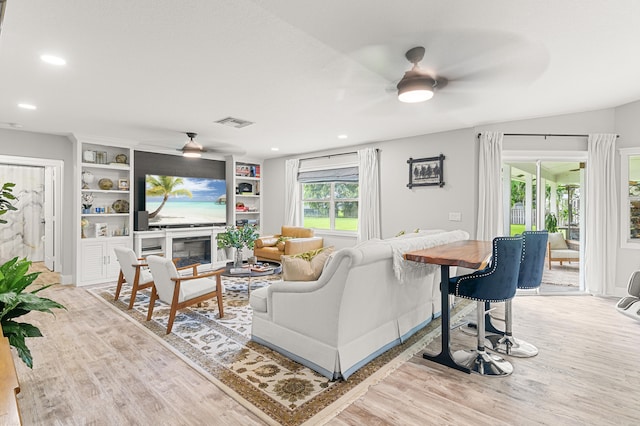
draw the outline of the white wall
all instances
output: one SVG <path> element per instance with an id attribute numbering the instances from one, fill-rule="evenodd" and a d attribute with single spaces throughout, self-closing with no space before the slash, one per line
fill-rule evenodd
<path id="1" fill-rule="evenodd" d="M 367 144 L 380 149 L 382 220 L 383 237 L 389 237 L 404 229 L 408 231 L 418 228 L 464 229 L 475 237 L 477 213 L 477 132 L 490 130 L 508 133 L 551 133 L 568 134 L 617 133 L 621 135 L 617 143 L 618 147 L 640 146 L 640 101 L 627 105 L 595 111 L 516 121 L 489 124 L 466 129 Z M 284 215 L 284 158 L 264 161 L 264 204 L 263 229 L 269 233 L 279 231 Z M 444 187 L 420 187 L 410 190 L 405 186 L 408 182 L 408 157 L 417 158 L 436 156 L 442 153 L 446 156 L 444 164 Z M 513 151 L 587 151 L 587 138 L 565 138 L 509 137 L 504 140 L 503 149 Z M 626 294 L 626 283 L 630 273 L 640 267 L 640 251 L 619 248 L 616 283 L 616 295 Z M 326 155 L 331 153 L 353 151 L 360 146 L 350 146 L 339 150 L 315 152 L 306 156 Z M 448 221 L 448 212 L 461 212 L 462 222 Z M 346 244 L 343 240 L 338 242 L 340 247 Z"/>
<path id="2" fill-rule="evenodd" d="M 61 257 L 63 282 L 68 282 L 74 271 L 75 261 L 73 254 L 73 212 L 69 206 L 73 206 L 73 190 L 74 186 L 73 179 L 74 168 L 72 142 L 68 138 L 61 136 L 20 131 L 0 129 L 0 154 L 10 156 L 63 160 L 64 166 L 62 212 L 62 226 Z"/>
<path id="3" fill-rule="evenodd" d="M 382 208 L 381 217 L 383 238 L 392 236 L 402 230 L 411 231 L 416 228 L 427 229 L 463 229 L 475 235 L 475 214 L 477 207 L 476 187 L 477 163 L 477 149 L 472 128 L 454 131 L 374 143 L 368 145 L 379 149 L 381 181 L 381 200 Z M 265 160 L 263 189 L 264 199 L 263 232 L 268 234 L 278 232 L 284 217 L 284 158 Z M 435 186 L 407 188 L 409 173 L 408 158 L 414 159 L 439 156 L 442 152 L 445 156 L 444 165 L 444 188 Z M 325 234 L 326 244 L 341 247 L 353 245 L 356 241 Z M 339 152 L 356 151 L 360 146 L 350 146 L 338 151 L 334 150 L 300 156 L 302 158 Z M 461 212 L 461 222 L 452 222 L 448 220 L 448 212 Z"/>
<path id="4" fill-rule="evenodd" d="M 617 142 L 617 148 L 623 148 L 640 147 L 640 101 L 624 105 L 616 108 L 615 113 L 616 131 L 620 136 Z M 627 282 L 632 272 L 640 269 L 640 250 L 636 249 L 632 249 L 620 248 L 620 241 L 618 247 L 617 259 L 616 296 L 622 296 L 627 294 Z M 618 155 L 617 160 L 617 170 L 620 170 L 620 158 Z M 618 186 L 623 185 L 618 175 Z M 620 193 L 618 190 L 618 197 Z"/>

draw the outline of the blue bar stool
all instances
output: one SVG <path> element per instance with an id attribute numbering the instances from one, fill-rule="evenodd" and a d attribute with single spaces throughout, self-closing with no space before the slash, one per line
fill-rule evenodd
<path id="1" fill-rule="evenodd" d="M 545 255 L 547 247 L 548 231 L 525 231 L 523 234 L 522 257 L 520 265 L 517 288 L 520 289 L 534 289 L 540 287 L 544 268 Z M 504 333 L 489 335 L 487 338 L 491 345 L 490 349 L 499 353 L 517 357 L 532 357 L 538 354 L 538 350 L 535 346 L 520 339 L 516 339 L 513 335 L 512 300 L 507 300 L 505 304 L 505 329 Z"/>
<path id="2" fill-rule="evenodd" d="M 488 376 L 505 376 L 512 373 L 513 365 L 498 355 L 485 352 L 485 302 L 500 302 L 512 299 L 515 296 L 522 252 L 522 237 L 498 237 L 493 240 L 493 250 L 491 264 L 485 269 L 466 275 L 451 278 L 449 284 L 449 294 L 477 301 L 477 318 L 478 324 L 477 349 L 468 351 L 457 351 L 452 355 L 455 362 L 468 368 L 475 373 Z"/>

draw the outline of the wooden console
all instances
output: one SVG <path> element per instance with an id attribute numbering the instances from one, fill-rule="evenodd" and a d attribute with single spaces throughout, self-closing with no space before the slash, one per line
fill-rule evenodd
<path id="1" fill-rule="evenodd" d="M 3 336 L 0 329 L 0 425 L 22 425 L 16 396 L 20 391 L 18 379 L 13 360 L 9 343 L 7 338 Z"/>

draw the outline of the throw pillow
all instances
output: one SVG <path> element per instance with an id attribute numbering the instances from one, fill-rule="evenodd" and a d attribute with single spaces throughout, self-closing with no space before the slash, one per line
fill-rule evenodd
<path id="1" fill-rule="evenodd" d="M 258 248 L 274 246 L 277 244 L 278 239 L 274 237 L 267 237 L 265 238 L 260 238 L 255 241 L 255 247 Z"/>
<path id="2" fill-rule="evenodd" d="M 279 236 L 275 245 L 278 249 L 280 251 L 284 251 L 285 247 L 285 241 L 290 239 L 293 237 Z"/>
<path id="3" fill-rule="evenodd" d="M 564 249 L 568 249 L 564 236 L 562 233 L 558 232 L 559 233 L 549 233 L 548 236 L 548 241 L 552 250 Z"/>
<path id="4" fill-rule="evenodd" d="M 325 264 L 331 254 L 334 250 L 334 247 L 328 247 L 293 255 L 281 255 L 283 280 L 286 281 L 314 281 L 318 279 L 321 274 Z"/>

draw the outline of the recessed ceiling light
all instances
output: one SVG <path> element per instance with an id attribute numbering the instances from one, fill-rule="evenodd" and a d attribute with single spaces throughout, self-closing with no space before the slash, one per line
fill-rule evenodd
<path id="1" fill-rule="evenodd" d="M 37 108 L 35 105 L 24 103 L 19 103 L 18 106 L 19 107 L 23 109 L 34 110 L 38 109 Z"/>
<path id="2" fill-rule="evenodd" d="M 52 55 L 41 55 L 41 60 L 47 63 L 54 65 L 61 66 L 66 65 L 66 60 L 60 57 L 59 57 Z"/>
<path id="3" fill-rule="evenodd" d="M 273 147 L 272 146 L 271 151 L 279 151 L 279 148 L 275 147 Z"/>
<path id="4" fill-rule="evenodd" d="M 339 136 L 338 134 L 338 139 L 347 139 L 348 137 L 348 135 L 344 134 L 340 134 Z"/>

